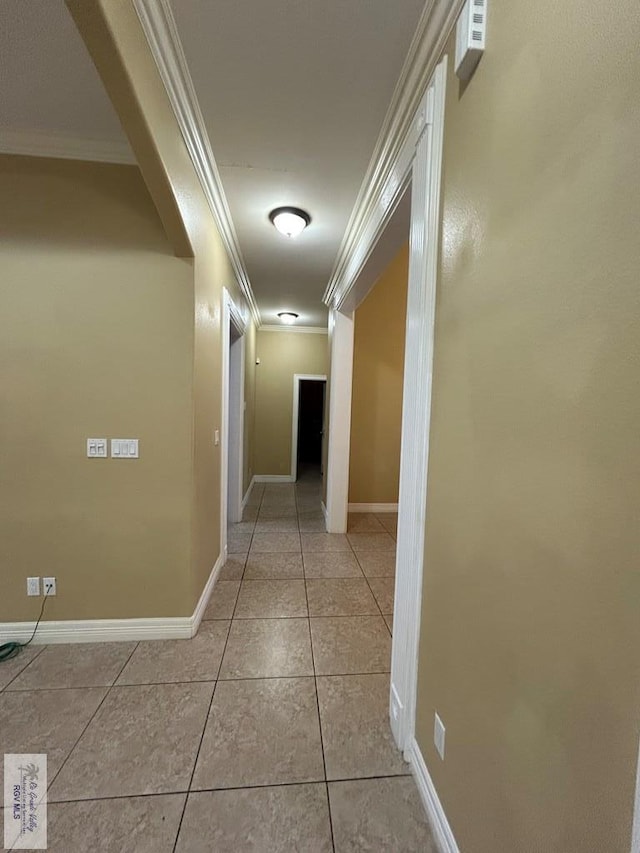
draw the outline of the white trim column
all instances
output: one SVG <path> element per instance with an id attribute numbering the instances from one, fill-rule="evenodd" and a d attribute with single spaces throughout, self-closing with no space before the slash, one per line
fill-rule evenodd
<path id="1" fill-rule="evenodd" d="M 220 450 L 221 454 L 220 501 L 220 548 L 223 564 L 227 557 L 228 492 L 229 470 L 229 427 L 230 419 L 229 415 L 230 359 L 230 323 L 241 337 L 247 328 L 245 319 L 231 297 L 229 291 L 223 286 L 222 291 L 221 344 L 221 363 L 222 369 Z M 244 367 L 242 367 L 239 379 L 242 384 L 240 399 L 244 402 Z M 243 441 L 241 437 L 239 451 L 240 457 L 239 468 L 243 469 Z"/>
<path id="2" fill-rule="evenodd" d="M 446 78 L 446 60 L 437 67 L 417 121 L 419 136 L 412 168 L 412 199 L 405 355 L 396 578 L 391 673 L 391 725 L 397 744 L 407 755 L 414 739 L 417 698 L 418 664 L 424 560 L 434 340 L 435 303 L 438 263 L 439 209 Z"/>
<path id="3" fill-rule="evenodd" d="M 351 415 L 354 332 L 353 313 L 344 314 L 332 308 L 329 319 L 330 354 L 329 417 L 329 435 L 328 439 L 326 516 L 327 532 L 346 534 L 347 527 Z"/>

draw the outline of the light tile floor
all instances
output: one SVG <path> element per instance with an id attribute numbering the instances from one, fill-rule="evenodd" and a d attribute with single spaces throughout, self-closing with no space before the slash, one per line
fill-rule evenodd
<path id="1" fill-rule="evenodd" d="M 47 752 L 49 757 L 49 849 L 58 853 L 291 853 L 354 853 L 358 851 L 436 853 L 413 780 L 392 739 L 387 719 L 395 558 L 396 515 L 351 515 L 346 537 L 325 534 L 318 483 L 310 478 L 295 485 L 255 486 L 242 522 L 229 530 L 229 556 L 194 640 L 31 647 L 11 662 L 0 664 L 0 752 Z"/>

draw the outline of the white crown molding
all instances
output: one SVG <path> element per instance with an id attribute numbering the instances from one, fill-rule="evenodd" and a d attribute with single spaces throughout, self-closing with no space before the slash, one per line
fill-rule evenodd
<path id="1" fill-rule="evenodd" d="M 134 4 L 152 54 L 157 66 L 197 175 L 226 249 L 243 295 L 246 300 L 256 325 L 260 325 L 260 314 L 251 286 L 219 172 L 179 36 L 176 23 L 168 0 L 134 0 Z"/>
<path id="2" fill-rule="evenodd" d="M 325 327 L 299 326 L 275 325 L 267 325 L 258 326 L 258 331 L 271 332 L 301 333 L 308 334 L 322 334 L 327 335 L 329 330 Z"/>
<path id="3" fill-rule="evenodd" d="M 135 165 L 136 160 L 127 142 L 117 142 L 101 141 L 53 133 L 47 133 L 36 131 L 23 131 L 2 129 L 0 133 L 0 153 L 16 155 L 120 164 Z"/>
<path id="4" fill-rule="evenodd" d="M 382 208 L 388 208 L 388 197 L 397 191 L 394 172 L 401 152 L 411 134 L 415 131 L 414 120 L 446 43 L 464 4 L 464 0 L 427 0 L 397 84 L 343 238 L 329 283 L 323 297 L 325 304 L 339 307 L 364 265 L 365 257 L 355 272 L 353 261 L 355 252 L 372 220 Z"/>
<path id="5" fill-rule="evenodd" d="M 411 743 L 406 757 L 410 765 L 437 845 L 440 853 L 461 853 L 458 846 L 428 770 L 423 756 L 415 739 Z"/>
<path id="6" fill-rule="evenodd" d="M 224 562 L 222 554 L 215 563 L 192 616 L 178 617 L 48 621 L 40 622 L 32 645 L 52 644 L 176 639 L 189 639 L 196 634 Z M 32 636 L 36 622 L 8 622 L 0 624 L 0 636 L 3 642 L 14 641 L 25 642 Z"/>

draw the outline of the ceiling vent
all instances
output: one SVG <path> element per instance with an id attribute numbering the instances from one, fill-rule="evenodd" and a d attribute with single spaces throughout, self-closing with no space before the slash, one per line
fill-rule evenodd
<path id="1" fill-rule="evenodd" d="M 457 75 L 461 80 L 466 81 L 471 77 L 485 49 L 486 25 L 486 9 L 488 0 L 467 0 L 463 8 L 457 23 L 456 38 L 455 70 Z"/>

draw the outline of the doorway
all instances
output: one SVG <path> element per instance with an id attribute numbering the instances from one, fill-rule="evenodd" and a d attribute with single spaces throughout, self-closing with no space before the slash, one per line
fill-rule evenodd
<path id="1" fill-rule="evenodd" d="M 243 430 L 243 418 L 244 402 L 243 398 L 244 350 L 244 338 L 230 320 L 229 336 L 230 340 L 229 355 L 229 413 L 228 436 L 228 487 L 227 491 L 228 511 L 228 523 L 236 523 L 241 521 L 242 511 L 243 460 L 242 456 Z"/>
<path id="2" fill-rule="evenodd" d="M 326 394 L 326 375 L 308 375 L 294 374 L 292 436 L 292 452 L 291 475 L 294 482 L 302 475 L 317 474 L 320 478 L 322 474 L 322 448 L 324 429 L 324 414 Z"/>
<path id="3" fill-rule="evenodd" d="M 222 377 L 221 446 L 220 539 L 222 557 L 226 558 L 228 524 L 240 521 L 242 514 L 244 424 L 244 357 L 246 321 L 227 290 L 223 287 L 222 302 Z M 215 445 L 219 439 L 216 430 L 213 437 Z"/>
<path id="4" fill-rule="evenodd" d="M 401 224 L 404 240 L 407 232 L 405 205 L 409 212 L 409 273 L 404 374 L 394 616 L 390 695 L 390 722 L 395 741 L 415 770 L 423 760 L 415 740 L 420 626 L 427 495 L 433 343 L 440 220 L 439 211 L 447 56 L 433 70 L 431 80 L 394 156 L 385 163 L 384 172 L 368 185 L 354 217 L 353 243 L 344 239 L 344 258 L 339 254 L 336 272 L 325 293 L 325 301 L 330 307 L 331 373 L 327 484 L 327 531 L 344 534 L 347 527 L 354 324 L 353 315 L 379 271 L 373 270 L 393 230 Z"/>

